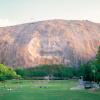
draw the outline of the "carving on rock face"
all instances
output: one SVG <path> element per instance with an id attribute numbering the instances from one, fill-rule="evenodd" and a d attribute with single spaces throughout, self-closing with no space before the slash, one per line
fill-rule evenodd
<path id="1" fill-rule="evenodd" d="M 76 21 L 56 20 L 50 20 L 48 21 L 44 21 L 35 23 L 31 23 L 20 25 L 18 25 L 10 27 L 0 28 L 0 63 L 3 63 L 7 65 L 13 66 L 17 67 L 16 66 L 20 65 L 25 67 L 36 66 L 34 65 L 45 64 L 56 64 L 63 63 L 69 65 L 79 66 L 79 64 L 85 62 L 95 56 L 97 48 L 100 44 L 100 24 L 93 23 L 88 21 Z"/>

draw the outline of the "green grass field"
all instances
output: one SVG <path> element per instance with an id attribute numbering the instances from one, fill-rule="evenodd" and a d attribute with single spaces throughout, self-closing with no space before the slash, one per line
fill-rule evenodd
<path id="1" fill-rule="evenodd" d="M 86 90 L 70 90 L 71 87 L 74 87 L 78 85 L 77 81 L 71 80 L 53 80 L 48 82 L 43 80 L 19 80 L 21 81 L 15 80 L 10 80 L 12 81 L 8 81 L 5 83 L 6 87 L 4 89 L 4 83 L 0 83 L 0 100 L 100 100 L 100 91 Z M 11 88 L 11 90 L 8 89 Z"/>

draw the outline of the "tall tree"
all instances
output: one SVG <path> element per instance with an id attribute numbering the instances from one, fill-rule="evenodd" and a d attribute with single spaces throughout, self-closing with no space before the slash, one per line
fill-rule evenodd
<path id="1" fill-rule="evenodd" d="M 96 78 L 99 82 L 100 80 L 100 45 L 98 48 L 98 51 L 96 55 L 95 63 L 97 71 L 96 76 Z"/>

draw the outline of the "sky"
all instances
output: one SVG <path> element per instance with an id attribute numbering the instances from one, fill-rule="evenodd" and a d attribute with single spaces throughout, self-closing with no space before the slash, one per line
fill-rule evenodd
<path id="1" fill-rule="evenodd" d="M 30 22 L 34 22 L 44 20 L 56 19 L 73 20 L 89 20 L 95 22 L 100 23 L 100 0 L 0 0 L 0 26 L 6 26 L 18 24 Z"/>

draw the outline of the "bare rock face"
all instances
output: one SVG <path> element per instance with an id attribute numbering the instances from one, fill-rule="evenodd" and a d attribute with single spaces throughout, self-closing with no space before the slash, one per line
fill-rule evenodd
<path id="1" fill-rule="evenodd" d="M 44 21 L 33 23 L 29 23 L 20 25 L 5 27 L 1 27 L 0 30 L 0 62 L 9 66 L 15 67 L 17 66 L 30 67 L 42 64 L 61 64 L 63 63 L 69 66 L 76 66 L 76 67 L 94 57 L 95 57 L 97 49 L 97 48 L 100 44 L 100 24 L 94 23 L 87 21 L 69 20 L 71 21 L 65 20 L 47 20 L 49 21 Z"/>

